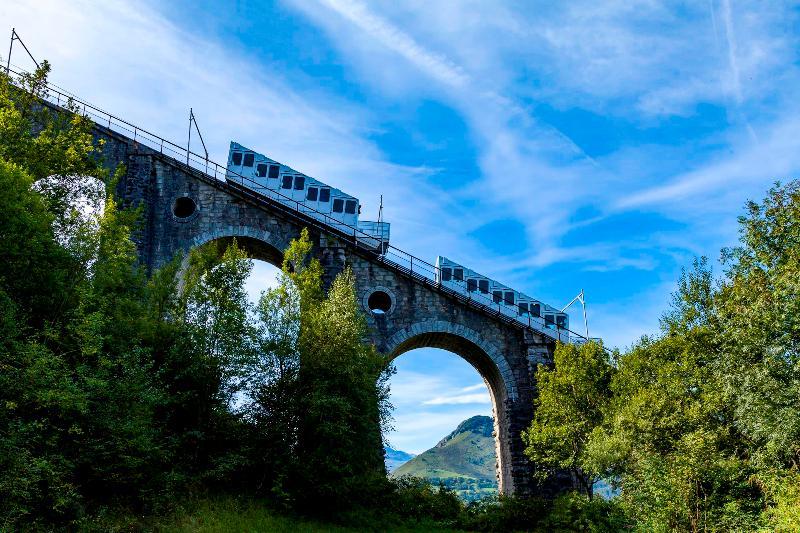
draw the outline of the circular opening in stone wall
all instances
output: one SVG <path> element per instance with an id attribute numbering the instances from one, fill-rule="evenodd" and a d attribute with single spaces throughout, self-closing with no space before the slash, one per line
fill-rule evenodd
<path id="1" fill-rule="evenodd" d="M 173 213 L 175 217 L 180 218 L 188 218 L 196 212 L 197 208 L 196 204 L 191 198 L 187 197 L 177 197 L 173 205 Z"/>
<path id="2" fill-rule="evenodd" d="M 376 290 L 368 297 L 368 306 L 371 312 L 375 314 L 385 314 L 390 310 L 392 303 L 391 297 L 384 291 Z"/>

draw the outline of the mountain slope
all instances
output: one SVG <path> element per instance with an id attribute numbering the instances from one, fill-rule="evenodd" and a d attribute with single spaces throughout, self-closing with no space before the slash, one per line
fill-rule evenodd
<path id="1" fill-rule="evenodd" d="M 393 472 L 393 476 L 411 475 L 420 477 L 431 478 L 437 481 L 458 478 L 465 478 L 495 483 L 495 443 L 492 435 L 493 423 L 491 416 L 475 416 L 463 422 L 450 434 L 444 438 L 435 446 L 405 463 Z"/>
<path id="2" fill-rule="evenodd" d="M 385 462 L 387 470 L 390 474 L 399 467 L 411 459 L 415 457 L 415 455 L 386 446 L 385 449 Z"/>

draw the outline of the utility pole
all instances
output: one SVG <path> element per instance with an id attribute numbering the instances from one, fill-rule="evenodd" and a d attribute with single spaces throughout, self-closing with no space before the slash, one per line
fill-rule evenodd
<path id="1" fill-rule="evenodd" d="M 190 160 L 190 148 L 192 128 L 193 123 L 201 142 L 205 153 L 206 172 L 207 171 L 209 158 L 208 152 L 198 125 L 195 117 L 193 113 L 193 110 L 190 106 L 189 123 L 189 128 L 187 146 L 187 158 L 186 163 L 188 167 Z"/>
<path id="2" fill-rule="evenodd" d="M 562 312 L 566 311 L 571 305 L 577 301 L 581 303 L 583 312 L 584 323 L 585 327 L 585 332 L 586 340 L 589 341 L 589 335 L 587 315 L 586 309 L 585 298 L 583 289 L 582 288 L 578 295 L 571 300 L 561 311 Z"/>
<path id="3" fill-rule="evenodd" d="M 41 67 L 33 56 L 19 35 L 15 30 L 15 28 L 12 28 L 8 57 L 7 58 L 7 75 L 10 75 L 11 57 L 13 49 L 14 40 L 18 40 L 30 58 L 36 65 L 37 69 Z"/>

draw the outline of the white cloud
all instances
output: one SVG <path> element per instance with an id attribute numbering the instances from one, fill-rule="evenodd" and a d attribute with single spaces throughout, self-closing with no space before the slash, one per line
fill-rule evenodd
<path id="1" fill-rule="evenodd" d="M 398 53 L 434 78 L 444 83 L 457 87 L 463 86 L 469 82 L 469 78 L 460 67 L 441 55 L 431 53 L 418 44 L 415 40 L 384 19 L 371 12 L 366 5 L 360 2 L 351 0 L 322 0 L 323 3 L 358 26 L 362 30 L 385 46 Z"/>
<path id="2" fill-rule="evenodd" d="M 641 190 L 617 199 L 614 207 L 618 210 L 626 210 L 653 207 L 671 212 L 686 210 L 688 216 L 692 213 L 699 214 L 710 211 L 716 215 L 722 206 L 724 211 L 740 206 L 747 194 L 758 194 L 773 181 L 785 177 L 792 177 L 800 168 L 800 153 L 797 149 L 797 137 L 800 133 L 800 113 L 789 107 L 789 118 L 773 125 L 766 135 L 762 134 L 762 141 L 756 144 L 751 143 L 749 139 L 740 139 L 735 145 L 733 153 L 676 177 L 670 183 Z M 683 204 L 686 199 L 691 201 L 690 205 Z"/>
<path id="3" fill-rule="evenodd" d="M 421 453 L 433 446 L 440 440 L 455 429 L 463 421 L 475 415 L 491 416 L 491 407 L 476 410 L 473 406 L 471 409 L 449 410 L 445 412 L 420 410 L 405 413 L 397 417 L 396 422 L 398 430 L 387 436 L 393 448 L 417 454 Z"/>
<path id="4" fill-rule="evenodd" d="M 422 405 L 451 405 L 474 404 L 492 404 L 487 390 L 487 393 L 467 394 L 463 394 L 448 396 L 438 396 L 429 400 L 424 401 Z"/>

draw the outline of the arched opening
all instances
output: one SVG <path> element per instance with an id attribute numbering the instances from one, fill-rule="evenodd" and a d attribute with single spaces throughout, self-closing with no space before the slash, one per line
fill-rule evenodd
<path id="1" fill-rule="evenodd" d="M 280 270 L 283 260 L 283 254 L 282 250 L 264 240 L 246 235 L 240 236 L 231 235 L 218 237 L 208 242 L 213 242 L 218 244 L 218 249 L 223 252 L 235 240 L 238 247 L 245 251 L 248 257 L 257 262 L 262 264 L 262 268 L 270 266 Z"/>
<path id="2" fill-rule="evenodd" d="M 214 246 L 220 257 L 230 245 L 235 241 L 238 247 L 244 251 L 253 262 L 253 268 L 246 282 L 246 288 L 250 302 L 256 304 L 260 296 L 261 291 L 277 285 L 278 277 L 283 260 L 283 251 L 275 245 L 263 239 L 251 236 L 246 235 L 223 235 L 196 241 L 193 248 L 205 246 Z M 179 276 L 179 290 L 183 288 L 183 274 L 189 266 L 189 254 L 187 253 L 183 259 Z"/>
<path id="3" fill-rule="evenodd" d="M 187 219 L 196 213 L 197 209 L 197 204 L 191 197 L 185 196 L 180 196 L 173 201 L 172 212 L 175 217 L 179 219 Z"/>
<path id="4" fill-rule="evenodd" d="M 392 300 L 390 296 L 387 292 L 380 290 L 375 290 L 369 295 L 367 303 L 370 310 L 373 314 L 382 315 L 388 313 L 392 306 Z"/>
<path id="5" fill-rule="evenodd" d="M 424 447 L 453 446 L 445 442 L 452 432 L 465 434 L 453 454 L 468 454 L 461 476 L 451 470 L 443 469 L 442 476 L 430 475 L 425 477 L 450 477 L 475 478 L 473 482 L 466 479 L 459 492 L 466 499 L 489 495 L 492 488 L 503 493 L 513 492 L 507 431 L 506 406 L 511 391 L 503 372 L 507 370 L 497 354 L 465 336 L 463 328 L 460 333 L 444 331 L 451 328 L 416 326 L 395 336 L 400 341 L 391 346 L 389 354 L 398 370 L 390 383 L 393 404 L 397 404 L 395 414 L 395 430 L 387 436 L 390 444 L 409 446 L 415 454 Z M 435 461 L 426 460 L 427 465 L 416 464 L 422 460 L 411 459 L 407 466 L 398 468 L 395 475 L 409 473 L 417 475 L 421 469 L 435 474 Z M 489 470 L 497 483 L 489 487 L 484 477 Z M 485 467 L 483 463 L 493 455 L 494 462 L 488 471 Z M 487 445 L 493 447 L 493 453 L 485 454 Z M 474 419 L 489 414 L 491 422 L 484 418 Z M 430 332 L 418 333 L 427 328 Z M 485 426 L 490 423 L 491 431 Z"/>

